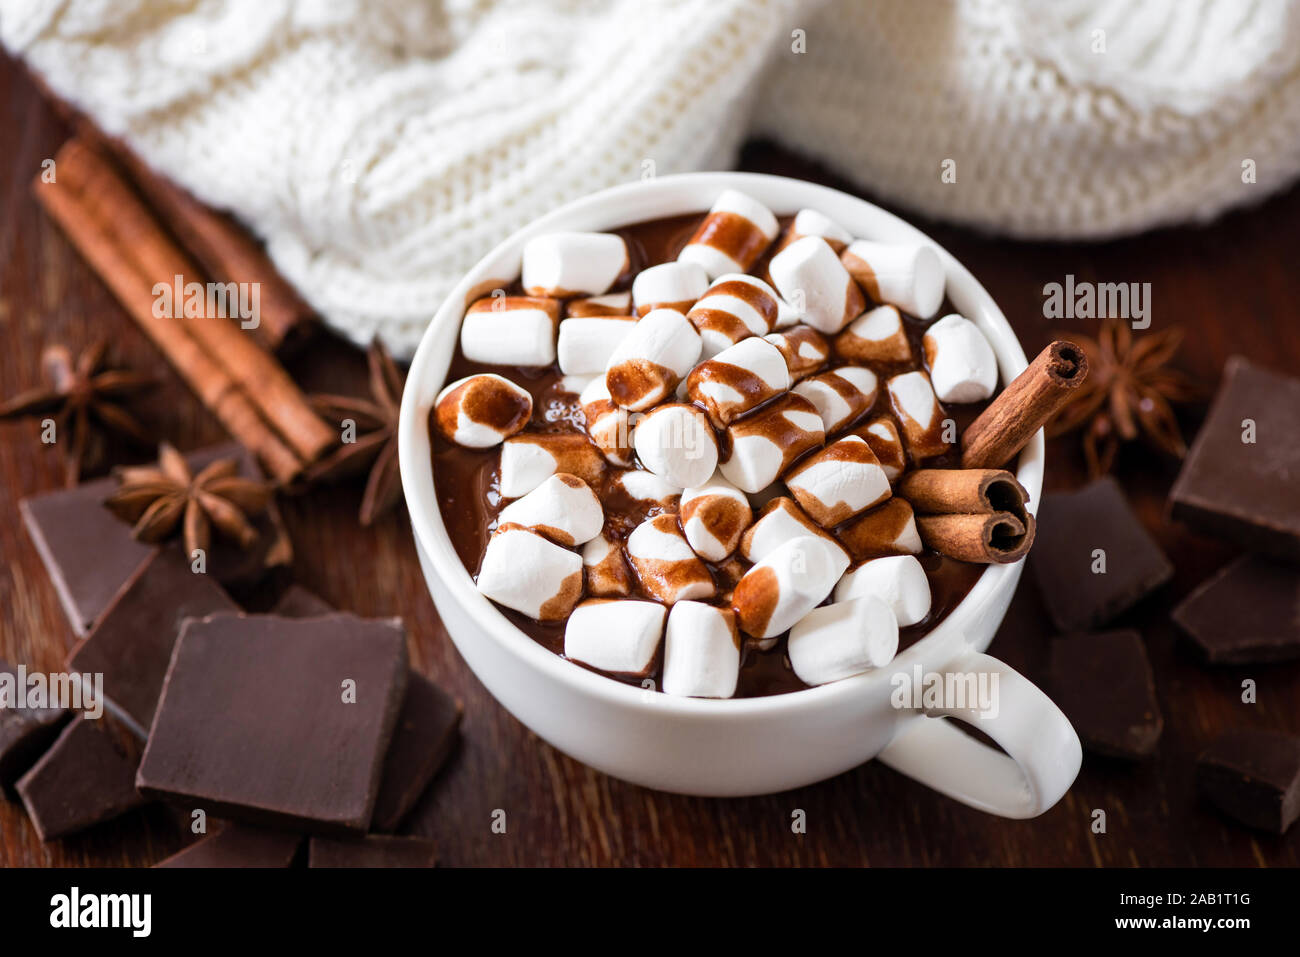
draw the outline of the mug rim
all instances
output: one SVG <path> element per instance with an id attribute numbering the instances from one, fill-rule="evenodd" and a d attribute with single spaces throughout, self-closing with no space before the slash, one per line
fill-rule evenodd
<path id="1" fill-rule="evenodd" d="M 706 715 L 714 721 L 834 706 L 842 697 L 872 694 L 874 685 L 887 685 L 891 676 L 919 664 L 939 669 L 969 645 L 965 626 L 1018 581 L 1018 563 L 988 565 L 969 592 L 931 632 L 900 652 L 887 667 L 827 684 L 768 696 L 721 699 L 682 697 L 646 689 L 591 671 L 549 650 L 514 625 L 480 592 L 457 554 L 443 522 L 433 476 L 427 412 L 445 380 L 446 369 L 431 383 L 430 367 L 439 364 L 439 335 L 446 333 L 453 344 L 446 352 L 450 361 L 468 294 L 488 281 L 512 281 L 490 273 L 500 259 L 518 258 L 527 239 L 544 232 L 566 229 L 607 230 L 654 218 L 705 211 L 712 201 L 668 200 L 667 196 L 735 188 L 752 193 L 781 216 L 810 205 L 839 221 L 835 208 L 857 207 L 855 219 L 873 220 L 872 230 L 848 229 L 856 237 L 896 242 L 925 242 L 935 248 L 944 264 L 947 298 L 985 332 L 997 358 L 1001 381 L 1008 383 L 1029 365 L 1018 339 L 990 294 L 945 248 L 911 224 L 868 201 L 832 188 L 789 177 L 741 172 L 682 173 L 611 187 L 566 203 L 512 233 L 478 261 L 445 298 L 426 327 L 410 365 L 398 420 L 398 449 L 401 480 L 417 548 L 443 586 L 483 633 L 466 640 L 491 640 L 531 668 L 581 694 L 645 712 L 646 717 Z M 1045 441 L 1040 429 L 1018 457 L 1016 476 L 1028 494 L 1028 511 L 1035 514 L 1042 487 Z M 627 218 L 601 212 L 636 198 L 660 201 L 661 212 Z M 773 194 L 794 200 L 795 207 L 770 201 Z"/>

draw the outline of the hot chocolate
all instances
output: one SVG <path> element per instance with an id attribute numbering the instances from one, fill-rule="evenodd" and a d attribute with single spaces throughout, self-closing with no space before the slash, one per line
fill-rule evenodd
<path id="1" fill-rule="evenodd" d="M 689 696 L 744 697 L 790 692 L 880 666 L 943 620 L 971 589 L 989 561 L 1015 560 L 1033 539 L 1033 522 L 1013 495 L 972 505 L 982 522 L 960 526 L 983 539 L 963 543 L 963 562 L 945 544 L 964 515 L 925 516 L 898 493 L 901 482 L 921 470 L 962 470 L 960 436 L 988 404 L 998 381 L 993 355 L 977 326 L 945 307 L 942 265 L 933 249 L 858 241 L 816 210 L 779 219 L 745 195 L 728 190 L 710 211 L 640 223 L 603 234 L 556 233 L 534 239 L 524 250 L 523 276 L 470 302 L 444 390 L 430 415 L 435 483 L 444 523 L 466 569 L 511 622 L 551 651 L 619 680 Z"/>

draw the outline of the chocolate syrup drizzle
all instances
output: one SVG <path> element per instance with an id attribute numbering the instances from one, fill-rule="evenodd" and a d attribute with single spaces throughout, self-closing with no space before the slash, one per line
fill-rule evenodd
<path id="1" fill-rule="evenodd" d="M 487 542 L 505 502 L 498 489 L 499 447 L 484 450 L 461 448 L 444 439 L 431 420 L 432 458 L 439 506 L 452 542 L 465 568 L 476 577 Z M 534 414 L 526 432 L 583 432 L 584 419 L 576 395 L 562 390 L 562 376 L 556 364 L 544 369 L 483 364 L 467 360 L 457 345 L 446 381 L 480 373 L 495 373 L 510 379 L 533 394 Z M 627 290 L 634 275 L 645 268 L 675 259 L 703 218 L 703 213 L 654 220 L 615 230 L 629 244 L 630 268 L 611 291 Z M 970 591 L 986 566 L 958 562 L 928 550 L 917 557 L 927 573 L 932 593 L 932 611 L 923 621 L 900 631 L 900 648 L 912 645 L 943 620 Z M 756 697 L 796 691 L 807 687 L 794 674 L 786 661 L 784 634 L 768 652 L 760 651 L 752 641 L 745 641 L 736 697 Z M 869 366 L 880 378 L 879 394 L 873 407 L 837 432 L 838 436 L 879 415 L 893 416 L 884 384 L 890 376 L 922 367 L 922 336 L 929 323 L 904 315 L 904 324 L 915 361 L 910 363 L 853 363 Z M 637 501 L 610 487 L 597 489 L 606 513 L 606 534 L 614 541 L 622 541 L 644 519 L 662 510 L 655 504 Z M 548 650 L 563 656 L 565 622 L 541 623 L 511 610 L 497 606 L 510 621 Z M 944 406 L 962 433 L 987 403 Z M 734 587 L 736 563 L 710 566 L 722 594 Z M 908 467 L 958 468 L 956 445 L 951 453 L 919 462 L 908 461 Z M 750 272 L 764 276 L 775 242 Z M 662 663 L 658 657 L 648 677 L 659 687 Z M 523 294 L 518 280 L 505 290 L 510 296 Z M 844 364 L 833 356 L 821 372 Z M 608 676 L 641 685 L 646 679 Z M 955 310 L 946 301 L 940 315 Z M 792 217 L 783 217 L 780 224 L 786 229 Z M 631 597 L 648 598 L 643 592 Z"/>

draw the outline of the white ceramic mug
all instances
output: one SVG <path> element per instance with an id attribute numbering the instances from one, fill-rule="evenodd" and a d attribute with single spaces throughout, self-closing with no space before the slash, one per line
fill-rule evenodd
<path id="1" fill-rule="evenodd" d="M 1064 715 L 1037 687 L 1003 663 L 983 653 L 1003 619 L 1024 565 L 989 565 L 967 596 L 942 623 L 883 669 L 820 687 L 769 697 L 717 700 L 676 697 L 631 686 L 588 671 L 548 651 L 510 623 L 477 589 L 451 544 L 435 495 L 427 415 L 446 377 L 469 292 L 490 280 L 508 281 L 520 273 L 522 245 L 534 235 L 559 230 L 605 230 L 657 218 L 705 211 L 724 188 L 740 188 L 782 215 L 810 206 L 830 216 L 860 238 L 906 242 L 933 241 L 896 217 L 861 199 L 824 187 L 781 177 L 736 173 L 699 173 L 661 178 L 608 189 L 564 206 L 510 236 L 477 264 L 446 299 L 429 324 L 412 363 L 401 408 L 398 440 L 402 480 L 423 572 L 445 628 L 471 669 L 502 705 L 539 736 L 569 755 L 603 772 L 647 787 L 695 795 L 736 796 L 776 792 L 828 778 L 876 757 L 897 770 L 970 806 L 1015 819 L 1038 815 L 1053 805 L 1072 784 L 1081 762 L 1080 743 Z M 926 674 L 953 675 L 982 672 L 997 676 L 997 713 L 993 717 L 947 701 L 932 710 L 899 709 L 892 702 L 895 674 L 912 674 L 917 665 Z M 994 348 L 1004 384 L 1027 367 L 1025 355 L 998 306 L 968 271 L 942 249 L 948 294 L 958 311 L 978 324 Z M 1017 475 L 1035 507 L 1041 491 L 1045 442 L 1040 432 L 1021 455 Z M 1005 754 L 963 733 L 943 717 L 967 721 L 997 741 Z"/>

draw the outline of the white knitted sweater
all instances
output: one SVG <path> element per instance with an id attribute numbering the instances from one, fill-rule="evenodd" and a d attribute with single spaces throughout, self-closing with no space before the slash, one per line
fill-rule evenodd
<path id="1" fill-rule="evenodd" d="M 1102 237 L 1216 213 L 1275 191 L 1300 170 L 1300 10 L 1280 0 L 385 0 L 2 0 L 0 37 L 53 87 L 202 198 L 236 213 L 266 240 L 274 261 L 336 329 L 362 344 L 379 332 L 399 354 L 409 353 L 441 298 L 478 257 L 512 230 L 569 199 L 617 182 L 687 170 L 727 167 L 746 134 L 766 134 L 819 159 L 888 200 L 933 215 L 1027 237 Z"/>

